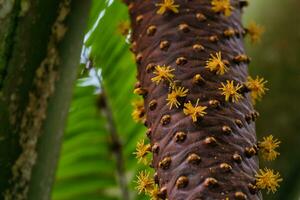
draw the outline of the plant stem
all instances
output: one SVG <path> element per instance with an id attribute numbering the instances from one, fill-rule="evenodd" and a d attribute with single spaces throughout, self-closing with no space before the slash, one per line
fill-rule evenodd
<path id="1" fill-rule="evenodd" d="M 107 127 L 108 131 L 110 134 L 111 143 L 111 147 L 112 151 L 115 156 L 116 160 L 116 166 L 118 179 L 120 187 L 122 194 L 122 199 L 125 200 L 129 200 L 129 194 L 127 184 L 123 154 L 122 146 L 119 134 L 115 127 L 116 127 L 116 125 L 114 121 L 113 114 L 108 101 L 101 79 L 101 77 L 96 73 L 97 78 L 101 87 L 101 94 L 100 99 L 101 103 L 100 108 L 104 113 L 106 117 L 108 126 Z"/>

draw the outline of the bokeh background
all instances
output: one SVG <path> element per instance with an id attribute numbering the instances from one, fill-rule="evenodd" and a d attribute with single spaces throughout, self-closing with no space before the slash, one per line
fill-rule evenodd
<path id="1" fill-rule="evenodd" d="M 126 26 L 128 19 L 126 7 L 118 1 L 94 0 L 92 8 L 82 56 L 82 64 L 75 89 L 71 107 L 53 193 L 52 200 L 87 200 L 126 199 L 126 193 L 130 194 L 128 199 L 149 199 L 144 196 L 139 196 L 134 189 L 134 180 L 137 172 L 145 167 L 137 164 L 133 154 L 136 142 L 145 137 L 145 128 L 132 120 L 131 115 L 132 109 L 131 102 L 138 97 L 132 94 L 136 71 L 133 57 L 129 51 L 128 39 L 120 33 Z M 258 139 L 271 133 L 281 140 L 280 156 L 275 162 L 261 162 L 261 166 L 267 166 L 279 171 L 284 179 L 279 190 L 274 194 L 264 194 L 265 199 L 276 200 L 300 200 L 300 136 L 298 132 L 300 128 L 300 20 L 300 0 L 251 0 L 249 6 L 245 10 L 244 22 L 246 26 L 252 19 L 265 27 L 265 32 L 260 43 L 254 46 L 246 42 L 247 51 L 252 60 L 249 68 L 251 75 L 259 75 L 265 77 L 268 81 L 267 87 L 270 89 L 261 102 L 257 103 L 256 107 L 260 114 L 257 124 Z"/>
<path id="2" fill-rule="evenodd" d="M 257 109 L 260 113 L 260 117 L 257 121 L 257 133 L 260 138 L 264 135 L 271 133 L 282 141 L 280 149 L 281 156 L 276 160 L 270 163 L 265 163 L 261 162 L 261 166 L 269 166 L 280 171 L 284 179 L 278 192 L 273 195 L 265 195 L 265 199 L 276 200 L 281 200 L 285 199 L 292 200 L 300 200 L 300 153 L 299 149 L 300 143 L 300 136 L 299 132 L 300 124 L 300 109 L 299 105 L 300 101 L 300 14 L 299 10 L 300 6 L 300 1 L 296 0 L 267 0 L 263 1 L 257 0 L 252 0 L 249 7 L 246 10 L 245 22 L 250 21 L 253 19 L 264 26 L 266 30 L 259 45 L 253 46 L 248 44 L 247 47 L 248 52 L 253 59 L 253 61 L 250 66 L 250 70 L 251 74 L 260 74 L 268 80 L 268 88 L 270 89 L 267 94 L 261 102 L 257 104 Z"/>

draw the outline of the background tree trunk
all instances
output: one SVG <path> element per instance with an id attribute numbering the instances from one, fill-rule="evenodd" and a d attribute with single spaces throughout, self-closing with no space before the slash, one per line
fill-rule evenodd
<path id="1" fill-rule="evenodd" d="M 61 137 L 64 127 L 72 92 L 73 85 L 79 63 L 80 54 L 90 1 L 60 1 L 56 0 L 38 1 L 17 1 L 4 1 L 0 11 L 0 30 L 1 82 L 1 96 L 0 103 L 1 107 L 0 118 L 0 160 L 1 169 L 0 176 L 0 192 L 7 199 L 49 199 L 61 141 Z M 3 13 L 4 4 L 12 3 L 12 9 Z"/>

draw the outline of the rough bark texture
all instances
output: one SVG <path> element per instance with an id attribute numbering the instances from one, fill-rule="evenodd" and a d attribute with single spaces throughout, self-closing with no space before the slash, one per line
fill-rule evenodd
<path id="1" fill-rule="evenodd" d="M 65 21 L 65 26 L 67 27 L 67 31 L 62 42 L 59 44 L 58 49 L 60 57 L 60 61 L 57 72 L 58 74 L 58 79 L 55 83 L 55 90 L 52 96 L 48 100 L 48 105 L 46 114 L 47 118 L 44 122 L 37 145 L 37 150 L 38 155 L 36 163 L 33 169 L 32 176 L 28 193 L 28 199 L 34 200 L 36 199 L 43 200 L 47 200 L 51 199 L 52 187 L 54 182 L 57 165 L 63 139 L 64 129 L 69 111 L 73 90 L 78 71 L 80 53 L 82 48 L 84 35 L 87 24 L 89 12 L 91 4 L 91 0 L 72 0 L 69 8 L 70 12 Z"/>
<path id="2" fill-rule="evenodd" d="M 152 165 L 157 173 L 156 180 L 168 200 L 189 200 L 200 199 L 204 200 L 219 199 L 262 199 L 261 194 L 255 190 L 254 175 L 258 168 L 255 127 L 254 121 L 257 114 L 253 108 L 248 94 L 244 92 L 243 99 L 236 103 L 226 101 L 220 92 L 221 83 L 231 79 L 236 83 L 244 84 L 248 75 L 247 62 L 240 61 L 236 56 L 245 54 L 243 43 L 244 28 L 241 23 L 242 8 L 245 2 L 232 0 L 231 4 L 234 8 L 231 16 L 227 17 L 221 14 L 214 13 L 211 9 L 211 0 L 175 0 L 176 4 L 180 5 L 178 14 L 167 12 L 163 15 L 158 15 L 155 4 L 162 2 L 155 0 L 137 0 L 128 2 L 132 25 L 132 49 L 136 56 L 138 67 L 138 79 L 140 83 L 136 85 L 144 91 L 145 108 L 147 120 L 146 125 L 149 129 L 149 135 L 154 150 Z M 180 85 L 190 90 L 186 98 L 181 99 L 181 107 L 169 109 L 166 100 L 170 87 L 165 83 L 154 84 L 151 80 L 154 75 L 150 65 L 167 65 L 175 69 L 174 73 Z M 221 76 L 209 71 L 204 67 L 211 53 L 222 52 L 222 58 L 229 61 L 229 71 Z M 183 113 L 183 104 L 189 101 L 195 103 L 198 97 L 202 106 L 207 106 L 206 115 L 195 123 Z M 200 74 L 204 80 L 198 84 L 192 81 L 195 74 Z M 229 36 L 224 32 L 231 27 L 235 33 Z M 161 41 L 168 41 L 169 45 L 163 49 L 161 45 Z M 194 48 L 194 44 L 201 44 L 205 49 Z M 150 26 L 155 27 L 155 31 L 151 31 Z"/>
<path id="3" fill-rule="evenodd" d="M 15 1 L 14 9 L 3 18 L 0 21 L 1 32 L 9 31 L 8 38 L 1 40 L 2 52 L 6 53 L 1 55 L 1 71 L 3 76 L 1 80 L 0 113 L 0 138 L 0 165 L 1 169 L 0 174 L 0 190 L 2 196 L 8 185 L 14 163 L 21 152 L 21 147 L 19 143 L 20 135 L 21 123 L 24 113 L 29 102 L 29 94 L 31 91 L 36 70 L 46 55 L 47 47 L 52 24 L 56 18 L 59 1 L 37 1 L 31 2 L 28 12 L 21 15 L 21 1 Z M 11 18 L 9 24 L 3 23 L 7 17 Z M 13 4 L 14 1 L 5 1 Z"/>
<path id="4" fill-rule="evenodd" d="M 0 199 L 12 200 L 37 199 L 49 199 L 59 152 L 61 139 L 72 93 L 73 84 L 76 78 L 77 69 L 84 32 L 90 1 L 71 0 L 38 0 L 32 1 L 9 0 L 0 2 L 0 39 L 0 65 L 0 169 Z M 6 4 L 11 4 L 9 10 L 4 10 Z"/>

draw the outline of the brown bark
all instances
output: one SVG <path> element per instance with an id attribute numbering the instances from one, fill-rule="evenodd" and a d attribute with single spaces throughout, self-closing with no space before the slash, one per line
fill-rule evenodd
<path id="1" fill-rule="evenodd" d="M 219 89 L 227 80 L 233 80 L 235 84 L 242 84 L 246 81 L 248 74 L 248 59 L 240 59 L 245 53 L 243 42 L 244 29 L 241 23 L 242 7 L 246 5 L 244 1 L 232 0 L 231 4 L 234 8 L 231 15 L 227 17 L 220 13 L 212 12 L 210 0 L 176 0 L 175 4 L 180 5 L 178 14 L 169 11 L 161 15 L 156 13 L 158 9 L 155 4 L 162 2 L 155 0 L 136 0 L 126 2 L 129 6 L 129 10 L 132 23 L 132 49 L 136 56 L 138 67 L 138 82 L 137 87 L 141 89 L 145 100 L 146 124 L 149 130 L 149 135 L 154 150 L 152 165 L 157 173 L 156 180 L 161 189 L 162 195 L 169 200 L 218 199 L 262 199 L 261 194 L 254 189 L 255 182 L 254 175 L 258 168 L 255 126 L 254 122 L 257 115 L 251 103 L 249 95 L 246 90 L 238 91 L 243 94 L 243 99 L 235 103 L 225 100 Z M 169 109 L 166 99 L 170 89 L 167 82 L 156 84 L 150 80 L 154 77 L 153 70 L 156 65 L 165 65 L 175 69 L 174 73 L 179 85 L 189 89 L 188 95 L 180 100 L 181 105 L 177 108 Z M 221 52 L 223 59 L 228 61 L 229 71 L 222 76 L 205 69 L 206 61 L 217 52 Z M 207 106 L 206 115 L 195 122 L 192 121 L 190 116 L 186 116 L 183 112 L 184 103 L 191 101 L 194 105 L 198 98 L 200 106 Z M 199 73 L 205 81 L 196 82 L 194 77 Z M 227 30 L 234 30 L 230 35 Z"/>
<path id="2" fill-rule="evenodd" d="M 70 0 L 54 0 L 26 1 L 16 0 L 14 1 L 0 1 L 0 40 L 0 61 L 0 169 L 0 199 L 12 200 L 37 199 L 41 200 L 50 199 L 51 189 L 54 179 L 61 141 L 72 93 L 73 85 L 76 77 L 79 58 L 90 1 Z M 6 10 L 10 3 L 11 9 Z"/>

